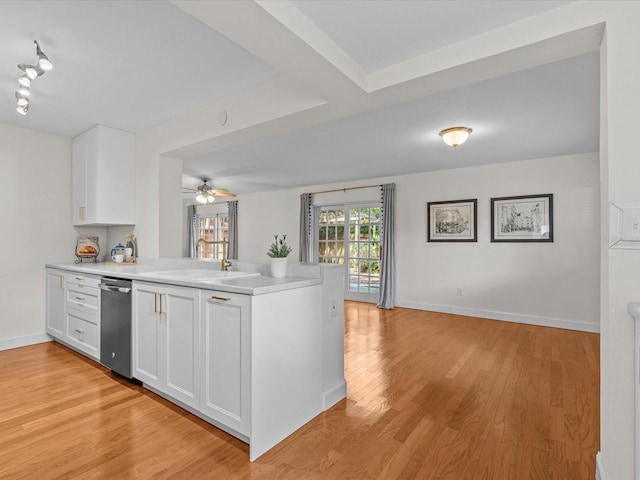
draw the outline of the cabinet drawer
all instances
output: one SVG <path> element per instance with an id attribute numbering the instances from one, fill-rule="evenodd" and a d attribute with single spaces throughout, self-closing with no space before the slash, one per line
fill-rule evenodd
<path id="1" fill-rule="evenodd" d="M 98 314 L 100 306 L 100 292 L 99 288 L 91 287 L 80 285 L 67 284 L 67 290 L 66 301 L 68 307 L 84 309 L 95 315 Z"/>
<path id="2" fill-rule="evenodd" d="M 97 323 L 97 317 L 85 311 L 73 309 L 68 309 L 66 314 L 67 320 L 67 326 L 66 339 L 69 344 L 99 360 L 99 327 Z"/>
<path id="3" fill-rule="evenodd" d="M 86 287 L 99 288 L 100 277 L 95 276 L 76 273 L 65 274 L 65 283 L 67 287 L 77 286 L 78 287 Z"/>

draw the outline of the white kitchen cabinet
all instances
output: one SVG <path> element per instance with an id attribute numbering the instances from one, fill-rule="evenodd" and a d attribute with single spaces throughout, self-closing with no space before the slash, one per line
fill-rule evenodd
<path id="1" fill-rule="evenodd" d="M 99 125 L 73 139 L 72 148 L 72 223 L 77 226 L 88 225 L 101 226 L 118 225 L 133 225 L 135 221 L 135 134 Z"/>
<path id="2" fill-rule="evenodd" d="M 47 268 L 47 280 L 46 329 L 48 333 L 61 343 L 95 360 L 99 360 L 100 330 L 100 292 L 98 285 L 100 280 L 99 276 L 73 273 Z"/>
<path id="3" fill-rule="evenodd" d="M 97 360 L 100 358 L 99 351 L 100 340 L 98 318 L 89 312 L 69 307 L 66 311 L 66 332 L 65 339 L 66 343 L 78 350 L 87 354 Z"/>
<path id="4" fill-rule="evenodd" d="M 100 359 L 100 290 L 98 286 L 100 280 L 99 276 L 85 275 L 80 275 L 68 272 L 65 276 L 64 294 L 65 298 L 64 319 L 64 336 L 61 340 L 68 345 L 77 350 L 86 354 L 96 360 Z"/>
<path id="5" fill-rule="evenodd" d="M 199 405 L 199 346 L 198 341 L 199 293 L 197 289 L 156 284 L 144 282 L 133 282 L 133 359 L 134 371 L 133 376 L 149 387 L 167 395 L 187 406 L 198 409 Z"/>
<path id="6" fill-rule="evenodd" d="M 46 300 L 46 329 L 47 333 L 58 339 L 64 338 L 65 332 L 65 294 L 64 283 L 65 273 L 62 271 L 48 268 L 46 272 L 47 283 L 46 288 L 47 295 Z"/>
<path id="7" fill-rule="evenodd" d="M 215 291 L 201 290 L 201 320 L 200 325 L 201 345 L 201 387 L 200 412 L 223 426 L 228 427 L 248 438 L 250 434 L 250 322 L 251 318 L 250 307 L 250 297 L 246 295 Z"/>

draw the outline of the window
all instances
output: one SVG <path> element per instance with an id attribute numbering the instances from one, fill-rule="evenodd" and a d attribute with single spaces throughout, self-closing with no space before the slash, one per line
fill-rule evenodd
<path id="1" fill-rule="evenodd" d="M 225 244 L 207 244 L 206 241 L 220 241 L 224 240 L 228 241 L 228 215 L 226 214 L 216 214 L 198 215 L 197 219 L 198 233 L 197 237 L 198 241 L 196 249 L 197 253 L 197 258 L 204 259 L 222 259 L 224 250 L 228 246 Z"/>
<path id="2" fill-rule="evenodd" d="M 380 284 L 380 223 L 381 207 L 379 203 L 369 204 L 348 204 L 333 206 L 319 206 L 314 209 L 315 217 L 315 244 L 316 262 L 323 263 L 344 264 L 347 269 L 347 281 L 345 298 L 369 301 L 377 301 Z"/>

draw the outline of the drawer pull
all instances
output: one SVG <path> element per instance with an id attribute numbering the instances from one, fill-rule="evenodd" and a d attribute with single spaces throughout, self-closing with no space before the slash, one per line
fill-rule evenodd
<path id="1" fill-rule="evenodd" d="M 85 301 L 85 297 L 77 296 L 74 298 L 78 301 L 83 302 Z"/>
<path id="2" fill-rule="evenodd" d="M 222 297 L 213 295 L 211 298 L 213 300 L 225 301 L 229 301 L 232 299 L 228 297 Z"/>
<path id="3" fill-rule="evenodd" d="M 75 280 L 79 281 L 83 281 L 86 279 L 83 277 L 75 277 Z"/>
<path id="4" fill-rule="evenodd" d="M 83 329 L 77 328 L 76 327 L 75 332 L 79 334 L 84 334 L 85 332 L 85 330 Z"/>

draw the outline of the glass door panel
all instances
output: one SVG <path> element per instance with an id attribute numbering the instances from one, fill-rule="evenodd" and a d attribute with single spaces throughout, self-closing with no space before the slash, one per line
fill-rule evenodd
<path id="1" fill-rule="evenodd" d="M 346 285 L 345 298 L 350 299 L 375 302 L 378 298 L 380 281 L 379 261 L 380 253 L 380 208 L 379 204 L 355 205 L 324 206 L 315 208 L 316 228 L 316 246 L 315 250 L 318 263 L 344 264 L 346 269 Z"/>

